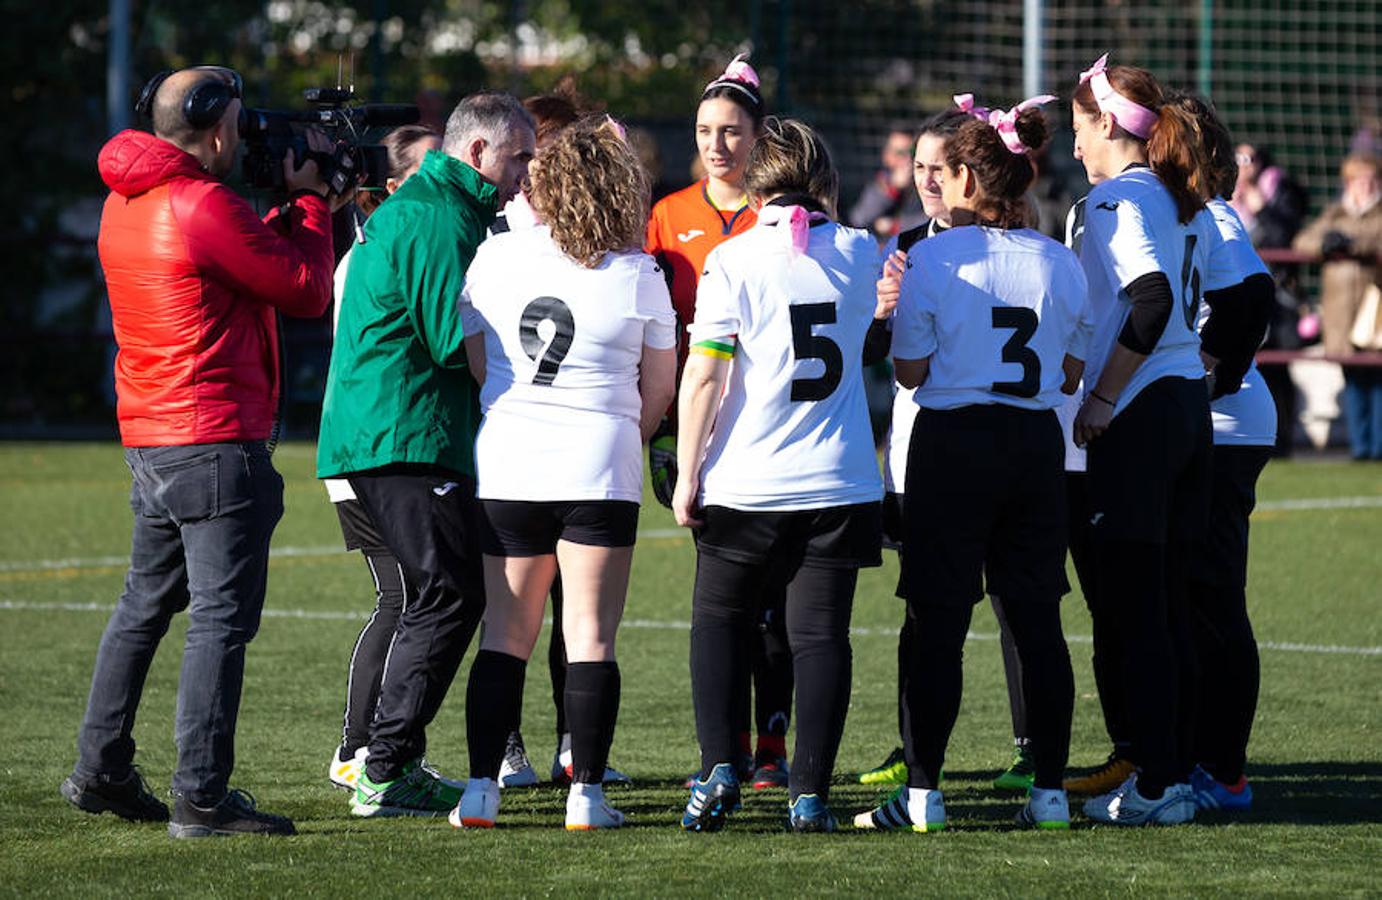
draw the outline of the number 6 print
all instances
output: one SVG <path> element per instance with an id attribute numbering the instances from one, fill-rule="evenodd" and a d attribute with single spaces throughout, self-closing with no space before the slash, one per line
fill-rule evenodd
<path id="1" fill-rule="evenodd" d="M 531 360 L 538 361 L 538 367 L 531 382 L 537 385 L 552 385 L 561 363 L 571 348 L 575 328 L 574 319 L 568 306 L 560 299 L 548 296 L 533 299 L 523 310 L 520 323 L 520 338 L 523 350 Z M 551 321 L 554 327 L 554 333 L 549 344 L 539 335 L 538 326 L 544 321 Z"/>

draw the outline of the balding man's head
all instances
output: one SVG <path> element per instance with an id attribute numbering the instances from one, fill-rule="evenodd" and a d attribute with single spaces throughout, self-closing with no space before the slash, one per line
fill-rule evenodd
<path id="1" fill-rule="evenodd" d="M 141 98 L 140 109 L 148 111 L 155 134 L 198 159 L 205 170 L 218 177 L 224 177 L 232 169 L 239 142 L 238 118 L 241 106 L 241 90 L 239 76 L 229 69 L 211 66 L 202 66 L 174 72 L 155 85 L 152 98 Z"/>
<path id="2" fill-rule="evenodd" d="M 153 98 L 151 114 L 153 129 L 156 135 L 187 149 L 210 131 L 220 125 L 228 113 L 238 114 L 238 83 L 231 70 L 210 66 L 185 69 L 169 75 L 158 88 Z M 209 122 L 190 121 L 186 112 L 191 99 L 193 108 L 201 114 L 213 117 Z"/>

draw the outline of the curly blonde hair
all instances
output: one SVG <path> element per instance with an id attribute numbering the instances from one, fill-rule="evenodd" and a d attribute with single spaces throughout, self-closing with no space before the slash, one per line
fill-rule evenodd
<path id="1" fill-rule="evenodd" d="M 616 123 L 604 116 L 581 121 L 566 129 L 553 143 L 539 152 L 530 167 L 531 187 L 529 198 L 540 219 L 550 228 L 554 241 L 566 255 L 584 267 L 595 268 L 608 252 L 636 250 L 642 247 L 650 206 L 650 181 L 635 151 L 628 145 Z"/>

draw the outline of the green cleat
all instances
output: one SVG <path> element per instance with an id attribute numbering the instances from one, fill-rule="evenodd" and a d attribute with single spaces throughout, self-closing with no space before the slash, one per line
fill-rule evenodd
<path id="1" fill-rule="evenodd" d="M 439 777 L 435 771 L 417 761 L 407 765 L 398 778 L 382 783 L 372 782 L 365 771 L 360 772 L 351 806 L 352 814 L 359 817 L 428 816 L 444 816 L 457 806 L 463 793 L 455 784 Z"/>
<path id="2" fill-rule="evenodd" d="M 994 790 L 1006 791 L 1025 794 L 1030 791 L 1033 785 L 1035 771 L 1033 759 L 1029 750 L 1024 746 L 1018 746 L 1014 758 L 1010 766 L 993 781 Z"/>
<path id="3" fill-rule="evenodd" d="M 884 762 L 877 767 L 858 776 L 859 783 L 866 785 L 905 785 L 908 778 L 908 767 L 905 760 L 902 748 L 898 747 L 893 750 Z"/>

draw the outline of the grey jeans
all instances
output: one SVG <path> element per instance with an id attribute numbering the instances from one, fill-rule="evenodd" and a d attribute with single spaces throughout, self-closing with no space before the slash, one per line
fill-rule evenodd
<path id="1" fill-rule="evenodd" d="M 174 791 L 205 807 L 223 799 L 234 762 L 234 737 L 243 680 L 245 648 L 257 631 L 264 600 L 270 537 L 283 511 L 283 484 L 262 441 L 251 442 L 126 449 L 125 457 L 132 474 L 131 504 L 134 519 L 130 565 L 121 597 L 103 635 L 97 655 L 86 713 L 78 737 L 79 758 L 74 775 L 81 781 L 103 774 L 121 778 L 130 769 L 135 752 L 132 730 L 149 666 L 174 613 L 187 609 L 189 621 L 178 689 L 175 737 L 179 756 L 172 782 Z"/>

